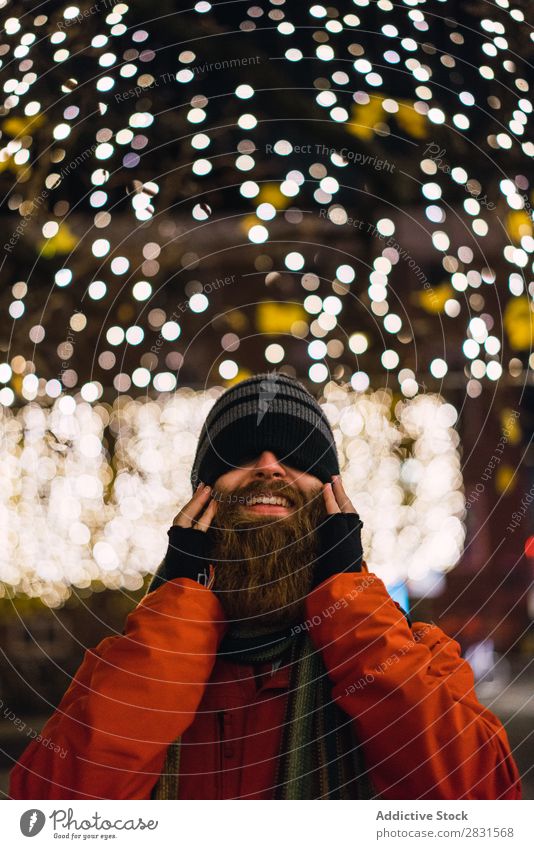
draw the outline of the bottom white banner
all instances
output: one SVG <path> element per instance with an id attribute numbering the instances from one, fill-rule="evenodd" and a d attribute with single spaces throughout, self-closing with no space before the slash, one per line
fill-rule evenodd
<path id="1" fill-rule="evenodd" d="M 22 801 L 9 800 L 3 810 L 2 844 L 10 847 L 27 846 L 29 838 L 35 838 L 34 848 L 57 846 L 64 842 L 102 845 L 102 840 L 113 846 L 135 844 L 147 846 L 198 846 L 204 849 L 210 840 L 220 849 L 251 849 L 273 849 L 273 845 L 285 849 L 293 838 L 306 849 L 321 849 L 337 840 L 343 848 L 368 849 L 371 845 L 412 849 L 435 847 L 493 847 L 501 849 L 532 849 L 534 838 L 532 831 L 533 802 L 525 801 L 436 801 L 374 801 L 335 802 L 307 800 L 293 802 L 247 801 L 130 801 L 117 800 L 91 801 Z"/>

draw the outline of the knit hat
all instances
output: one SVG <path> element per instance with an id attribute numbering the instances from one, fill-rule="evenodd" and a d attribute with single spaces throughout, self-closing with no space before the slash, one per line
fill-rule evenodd
<path id="1" fill-rule="evenodd" d="M 329 481 L 331 476 L 339 473 L 339 463 L 332 429 L 319 403 L 298 380 L 282 373 L 260 373 L 231 387 L 220 396 L 210 410 L 201 431 L 191 474 L 191 482 L 193 491 L 200 480 L 211 486 L 219 476 L 266 450 L 272 450 L 281 462 L 317 477 L 323 482 Z"/>

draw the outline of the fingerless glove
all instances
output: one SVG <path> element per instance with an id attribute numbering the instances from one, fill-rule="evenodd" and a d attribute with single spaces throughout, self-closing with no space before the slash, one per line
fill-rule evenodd
<path id="1" fill-rule="evenodd" d="M 213 566 L 210 570 L 210 561 L 212 542 L 213 538 L 210 527 L 206 532 L 198 530 L 192 527 L 184 527 L 173 525 L 168 531 L 169 543 L 165 558 L 153 581 L 153 589 L 168 581 L 181 577 L 189 578 L 205 586 L 210 586 L 210 576 L 213 572 Z"/>
<path id="2" fill-rule="evenodd" d="M 315 586 L 333 575 L 342 572 L 361 572 L 363 553 L 361 538 L 362 521 L 357 513 L 337 513 L 328 515 L 318 528 L 319 549 L 314 571 L 315 575 Z"/>

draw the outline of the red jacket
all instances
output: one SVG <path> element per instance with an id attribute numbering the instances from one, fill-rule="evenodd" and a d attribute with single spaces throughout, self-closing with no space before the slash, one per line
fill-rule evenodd
<path id="1" fill-rule="evenodd" d="M 124 633 L 106 638 L 87 653 L 62 700 L 40 734 L 61 748 L 54 750 L 33 739 L 10 773 L 10 796 L 15 799 L 148 799 L 163 767 L 168 745 L 181 734 L 180 799 L 271 799 L 287 694 L 288 667 L 272 672 L 270 663 L 262 668 L 263 675 L 256 681 L 253 668 L 216 659 L 218 646 L 228 626 L 216 593 L 187 578 L 177 578 L 147 594 L 128 616 Z M 377 575 L 366 572 L 340 573 L 316 587 L 306 598 L 306 627 L 315 646 L 321 651 L 332 685 L 332 697 L 353 720 L 376 791 L 384 799 L 521 799 L 521 781 L 502 723 L 476 699 L 472 669 L 460 655 L 460 646 L 436 626 L 414 621 L 412 629 Z"/>

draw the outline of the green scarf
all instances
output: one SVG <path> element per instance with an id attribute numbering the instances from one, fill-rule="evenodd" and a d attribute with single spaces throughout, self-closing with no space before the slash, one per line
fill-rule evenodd
<path id="1" fill-rule="evenodd" d="M 354 735 L 354 721 L 331 700 L 331 686 L 320 652 L 315 649 L 307 633 L 293 635 L 290 629 L 274 632 L 263 629 L 249 632 L 227 632 L 219 647 L 219 655 L 233 662 L 252 664 L 284 659 L 290 666 L 290 680 L 273 799 L 361 799 L 378 798 L 365 767 L 362 749 Z M 181 737 L 168 746 L 164 767 L 151 795 L 151 799 L 178 799 L 178 792 Z"/>

